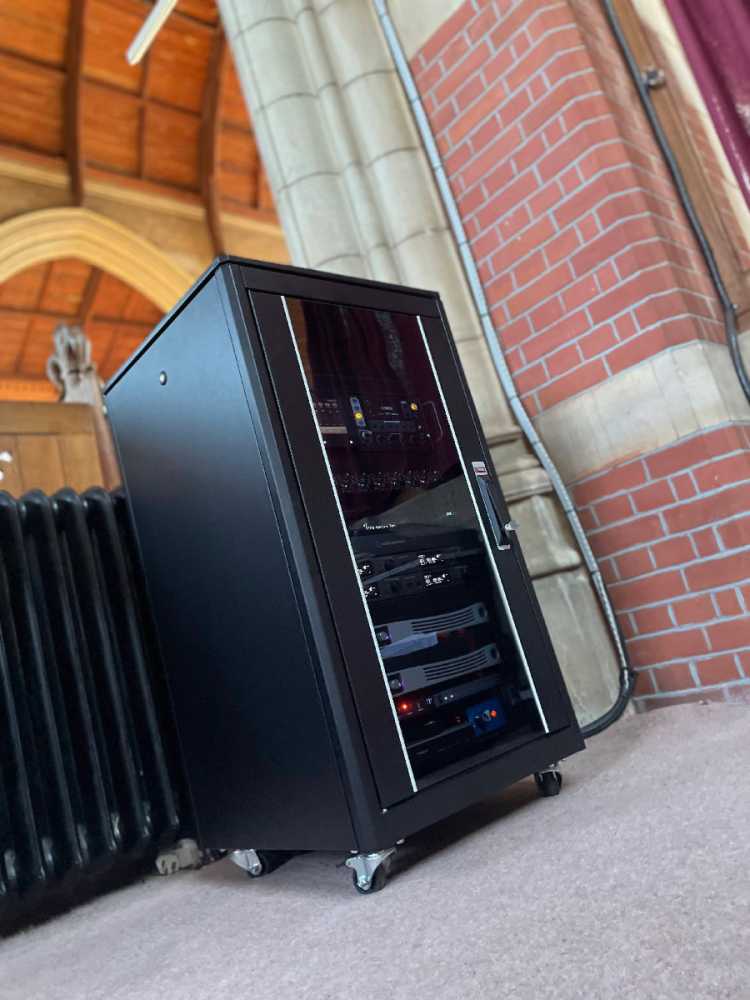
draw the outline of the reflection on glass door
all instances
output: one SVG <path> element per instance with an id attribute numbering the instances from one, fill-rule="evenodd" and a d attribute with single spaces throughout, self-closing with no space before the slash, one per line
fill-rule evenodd
<path id="1" fill-rule="evenodd" d="M 486 749 L 515 743 L 547 729 L 539 702 L 459 453 L 419 319 L 408 315 L 287 298 L 285 307 L 347 533 L 393 710 L 413 775 L 417 780 Z"/>

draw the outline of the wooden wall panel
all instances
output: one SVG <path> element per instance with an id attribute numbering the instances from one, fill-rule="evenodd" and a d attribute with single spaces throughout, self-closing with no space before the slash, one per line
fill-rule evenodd
<path id="1" fill-rule="evenodd" d="M 38 434 L 80 434 L 93 433 L 93 419 L 90 407 L 83 404 L 53 404 L 0 402 L 0 432 L 19 435 Z"/>
<path id="2" fill-rule="evenodd" d="M 0 489 L 8 492 L 15 496 L 20 496 L 23 492 L 23 483 L 18 456 L 17 437 L 12 435 L 0 435 L 0 453 L 7 452 L 11 455 L 11 462 L 0 462 L 0 471 L 4 477 L 0 481 Z"/>
<path id="3" fill-rule="evenodd" d="M 9 403 L 0 403 L 0 451 L 10 451 L 13 460 L 10 464 L 2 463 L 0 469 L 5 473 L 0 487 L 16 496 L 33 489 L 40 489 L 52 494 L 68 484 L 79 491 L 104 482 L 95 430 L 93 410 L 88 406 L 77 404 Z"/>
<path id="4" fill-rule="evenodd" d="M 33 489 L 40 489 L 47 493 L 53 493 L 65 484 L 65 476 L 58 437 L 54 435 L 35 435 L 31 436 L 18 436 L 16 447 L 24 492 Z"/>
<path id="5" fill-rule="evenodd" d="M 95 435 L 67 435 L 58 438 L 62 461 L 64 482 L 80 493 L 90 487 L 102 484 L 102 471 Z"/>

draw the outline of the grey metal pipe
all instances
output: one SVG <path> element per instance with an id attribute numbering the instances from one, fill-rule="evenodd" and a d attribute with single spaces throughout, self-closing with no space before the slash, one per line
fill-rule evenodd
<path id="1" fill-rule="evenodd" d="M 621 716 L 632 694 L 635 677 L 604 581 L 569 492 L 544 444 L 539 437 L 519 395 L 494 329 L 476 264 L 469 243 L 423 104 L 388 9 L 387 0 L 374 0 L 381 27 L 416 122 L 459 252 L 485 338 L 500 382 L 514 415 L 532 450 L 548 475 L 578 544 L 611 633 L 620 666 L 620 688 L 617 700 L 606 713 L 583 728 L 584 736 L 590 736 L 601 731 Z"/>

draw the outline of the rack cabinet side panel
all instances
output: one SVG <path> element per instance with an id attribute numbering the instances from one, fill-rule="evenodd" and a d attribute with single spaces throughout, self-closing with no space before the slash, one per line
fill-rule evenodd
<path id="1" fill-rule="evenodd" d="M 283 549 L 281 535 L 232 344 L 213 279 L 181 310 L 137 362 L 107 391 L 108 404 L 158 629 L 187 773 L 202 842 L 214 848 L 348 849 L 354 839 L 333 745 L 316 680 L 311 651 Z"/>

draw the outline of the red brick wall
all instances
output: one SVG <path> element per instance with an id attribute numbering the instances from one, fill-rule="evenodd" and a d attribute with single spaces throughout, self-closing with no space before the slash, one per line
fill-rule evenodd
<path id="1" fill-rule="evenodd" d="M 694 340 L 723 341 L 723 328 L 712 288 L 669 177 L 597 0 L 468 0 L 435 32 L 411 63 L 471 245 L 499 337 L 526 408 L 533 417 L 676 344 Z M 638 695 L 645 705 L 703 692 L 724 698 L 750 682 L 750 527 L 750 442 L 746 429 L 726 426 L 607 470 L 575 485 L 575 494 L 593 547 L 600 557 L 640 680 Z"/>
<path id="2" fill-rule="evenodd" d="M 682 697 L 730 697 L 742 693 L 750 697 L 750 556 L 750 422 L 746 427 L 730 426 L 713 429 L 581 481 L 574 487 L 574 498 L 611 594 L 634 666 L 640 673 L 636 696 L 647 705 L 661 703 L 666 693 L 683 692 Z"/>
<path id="3" fill-rule="evenodd" d="M 466 1 L 412 60 L 412 66 L 467 231 L 497 329 L 524 402 L 532 415 L 674 344 L 696 339 L 723 339 L 713 291 L 661 159 L 596 1 L 499 0 L 484 4 Z"/>

